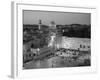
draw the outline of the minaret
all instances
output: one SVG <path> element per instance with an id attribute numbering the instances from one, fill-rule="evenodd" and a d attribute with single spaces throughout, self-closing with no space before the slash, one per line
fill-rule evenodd
<path id="1" fill-rule="evenodd" d="M 39 20 L 39 28 L 38 26 L 39 30 L 41 29 L 42 21 L 43 20 Z"/>

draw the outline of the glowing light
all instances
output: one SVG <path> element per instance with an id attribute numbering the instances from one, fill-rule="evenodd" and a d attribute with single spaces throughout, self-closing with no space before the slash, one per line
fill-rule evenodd
<path id="1" fill-rule="evenodd" d="M 55 38 L 56 36 L 54 32 L 50 37 L 50 41 L 48 45 L 48 47 L 53 47 Z"/>

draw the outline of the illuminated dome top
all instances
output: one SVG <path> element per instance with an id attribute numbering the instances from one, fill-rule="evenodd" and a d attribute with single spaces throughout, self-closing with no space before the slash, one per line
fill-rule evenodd
<path id="1" fill-rule="evenodd" d="M 56 25 L 54 21 L 51 21 L 50 26 L 49 24 L 49 29 L 56 29 Z"/>

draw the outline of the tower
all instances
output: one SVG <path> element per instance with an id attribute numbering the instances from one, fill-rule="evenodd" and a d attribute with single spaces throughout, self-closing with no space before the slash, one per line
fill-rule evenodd
<path id="1" fill-rule="evenodd" d="M 43 20 L 39 20 L 39 27 L 38 25 L 39 31 L 41 29 L 42 21 Z"/>

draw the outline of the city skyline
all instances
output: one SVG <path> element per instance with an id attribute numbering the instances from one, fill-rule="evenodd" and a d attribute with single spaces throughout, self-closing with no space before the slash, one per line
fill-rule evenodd
<path id="1" fill-rule="evenodd" d="M 40 19 L 41 21 L 42 19 L 42 24 L 47 25 L 49 25 L 51 21 L 53 21 L 57 24 L 59 25 L 74 24 L 87 24 L 87 25 L 91 24 L 91 14 L 89 13 L 78 13 L 72 12 L 74 13 L 70 12 L 58 12 L 44 11 L 38 11 L 24 10 L 23 13 L 23 24 L 38 24 Z"/>

